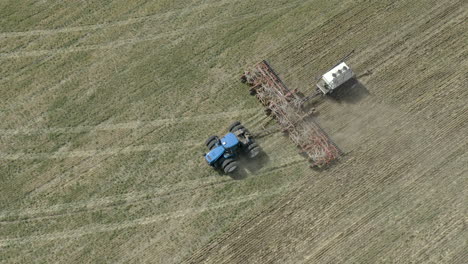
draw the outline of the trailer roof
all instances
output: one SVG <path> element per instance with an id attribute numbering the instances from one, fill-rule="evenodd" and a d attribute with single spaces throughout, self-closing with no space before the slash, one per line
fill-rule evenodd
<path id="1" fill-rule="evenodd" d="M 345 62 L 341 62 L 336 66 L 332 69 L 323 75 L 322 78 L 330 87 L 332 89 L 336 88 L 337 87 L 346 81 L 354 76 L 354 74 L 347 64 Z"/>

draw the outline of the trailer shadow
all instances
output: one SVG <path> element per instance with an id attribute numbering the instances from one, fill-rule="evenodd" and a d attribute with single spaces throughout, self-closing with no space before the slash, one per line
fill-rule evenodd
<path id="1" fill-rule="evenodd" d="M 352 104 L 357 103 L 368 96 L 370 94 L 367 88 L 357 79 L 353 78 L 346 82 L 332 93 L 328 95 L 330 99 L 339 103 L 348 103 Z"/>
<path id="2" fill-rule="evenodd" d="M 268 155 L 263 151 L 258 155 L 258 156 L 252 159 L 248 159 L 247 157 L 242 157 L 238 160 L 239 166 L 237 170 L 232 174 L 229 176 L 235 180 L 241 180 L 246 178 L 250 175 L 254 174 L 259 170 L 261 169 L 270 162 L 270 159 Z"/>

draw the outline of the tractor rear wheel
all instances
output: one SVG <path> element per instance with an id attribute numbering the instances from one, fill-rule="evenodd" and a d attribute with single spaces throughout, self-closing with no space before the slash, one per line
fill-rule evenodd
<path id="1" fill-rule="evenodd" d="M 228 174 L 229 173 L 230 173 L 234 172 L 237 168 L 238 167 L 236 162 L 234 162 L 229 164 L 224 168 L 224 172 Z"/>
<path id="2" fill-rule="evenodd" d="M 253 143 L 248 146 L 248 156 L 249 158 L 253 158 L 257 156 L 260 152 L 260 147 L 255 143 Z"/>
<path id="3" fill-rule="evenodd" d="M 234 159 L 230 158 L 226 159 L 222 162 L 221 167 L 225 173 L 230 173 L 237 169 L 237 163 Z"/>
<path id="4" fill-rule="evenodd" d="M 242 124 L 238 121 L 235 121 L 235 122 L 231 124 L 228 128 L 229 133 L 230 132 L 233 132 L 234 131 L 233 128 L 239 125 L 240 125 Z"/>
<path id="5" fill-rule="evenodd" d="M 242 125 L 240 124 L 238 125 L 233 127 L 231 131 L 230 132 L 234 133 L 236 131 L 240 129 L 244 129 L 246 128 Z"/>

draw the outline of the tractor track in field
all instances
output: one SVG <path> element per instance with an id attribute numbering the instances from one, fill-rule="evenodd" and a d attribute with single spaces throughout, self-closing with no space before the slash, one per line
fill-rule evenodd
<path id="1" fill-rule="evenodd" d="M 126 221 L 114 224 L 99 224 L 87 226 L 73 230 L 64 231 L 50 234 L 38 235 L 29 237 L 0 239 L 0 247 L 6 247 L 6 246 L 43 241 L 72 238 L 93 234 L 128 228 L 138 226 L 151 224 L 157 222 L 171 219 L 182 218 L 188 215 L 200 214 L 206 211 L 223 208 L 227 206 L 244 203 L 258 198 L 276 195 L 284 192 L 287 187 L 279 187 L 277 188 L 272 188 L 262 192 L 245 195 L 226 201 L 219 202 L 214 204 L 196 208 L 193 208 L 164 213 L 153 216 L 141 218 L 139 219 Z"/>
<path id="2" fill-rule="evenodd" d="M 193 209 L 189 209 L 168 213 L 158 215 L 130 221 L 123 222 L 116 224 L 86 226 L 86 227 L 53 234 L 41 235 L 31 237 L 19 238 L 0 239 L 0 247 L 4 247 L 13 244 L 19 244 L 28 243 L 47 240 L 46 241 L 52 240 L 72 238 L 96 233 L 105 232 L 137 226 L 151 224 L 155 222 L 184 217 L 184 216 L 192 214 L 202 213 L 208 210 L 218 209 L 224 207 L 249 201 L 258 197 L 260 195 L 248 195 L 250 196 L 242 197 L 233 201 L 219 203 L 215 205 Z M 265 193 L 265 196 L 273 195 L 273 193 Z"/>
<path id="3" fill-rule="evenodd" d="M 29 67 L 25 67 L 21 69 L 21 71 L 17 72 L 16 75 L 17 76 L 22 74 L 22 71 L 29 69 L 27 68 Z M 291 4 L 285 5 L 280 9 L 284 9 L 295 5 L 293 3 L 289 3 Z M 53 56 L 54 55 L 53 53 L 46 57 L 45 58 L 46 60 L 50 60 Z M 3 75 L 2 78 L 0 80 L 1 81 L 7 80 L 12 78 L 14 77 L 6 77 L 6 79 Z M 78 40 L 82 40 L 88 38 L 89 38 L 90 35 L 87 35 L 82 37 Z M 190 31 L 191 29 L 189 28 L 186 30 Z M 0 53 L 0 57 L 1 59 L 1 54 L 3 53 Z M 270 9 L 266 10 L 269 12 Z M 76 47 L 72 47 L 70 48 L 74 48 Z M 250 15 L 248 16 L 253 16 L 251 15 Z M 298 2 L 300 2 L 299 0 Z M 266 11 L 265 13 L 267 13 Z M 267 50 L 269 50 L 268 48 Z"/>
<path id="4" fill-rule="evenodd" d="M 102 149 L 86 150 L 58 151 L 51 153 L 15 153 L 11 154 L 7 153 L 0 153 L 0 160 L 31 160 L 58 159 L 82 157 L 107 156 L 118 155 L 124 154 L 128 154 L 136 152 L 145 152 L 158 151 L 161 149 L 167 150 L 174 146 L 174 144 L 186 146 L 193 146 L 200 145 L 200 140 L 190 140 L 186 141 L 172 142 L 166 143 L 148 144 L 135 146 L 119 147 L 114 147 Z"/>
<path id="5" fill-rule="evenodd" d="M 5 129 L 0 129 L 0 135 L 5 136 L 24 135 L 28 135 L 52 133 L 74 134 L 77 133 L 102 131 L 125 130 L 150 128 L 153 127 L 157 127 L 169 124 L 174 124 L 186 122 L 194 122 L 207 121 L 213 119 L 219 119 L 227 117 L 238 116 L 246 114 L 252 114 L 258 112 L 259 108 L 251 108 L 234 111 L 222 112 L 211 114 L 203 114 L 191 116 L 168 118 L 159 119 L 147 121 L 133 121 L 118 123 L 104 123 L 94 126 L 86 126 L 86 125 L 74 127 L 38 128 L 27 128 Z"/>
<path id="6" fill-rule="evenodd" d="M 78 213 L 87 212 L 93 210 L 111 209 L 115 207 L 151 201 L 168 197 L 182 195 L 188 192 L 192 193 L 199 190 L 221 186 L 228 184 L 236 184 L 230 179 L 220 180 L 218 175 L 212 177 L 186 181 L 174 184 L 169 184 L 156 189 L 129 193 L 118 195 L 86 200 L 82 202 L 58 204 L 46 207 L 30 208 L 25 208 L 14 210 L 1 212 L 0 217 L 0 225 L 12 223 L 20 221 L 27 221 L 54 218 Z M 277 166 L 264 168 L 255 173 L 256 176 L 266 175 L 275 171 L 292 166 L 296 164 L 306 162 L 303 158 L 278 159 L 281 161 L 271 163 L 279 163 Z M 172 172 L 175 174 L 185 170 L 185 169 Z"/>
<path id="7" fill-rule="evenodd" d="M 42 29 L 25 31 L 13 32 L 0 32 L 0 38 L 5 38 L 20 37 L 42 35 L 40 36 L 83 31 L 92 31 L 102 29 L 106 29 L 112 27 L 118 27 L 130 25 L 138 23 L 144 23 L 149 22 L 160 19 L 169 18 L 175 14 L 179 15 L 193 11 L 203 10 L 203 9 L 216 7 L 218 6 L 222 6 L 229 3 L 235 3 L 241 0 L 219 0 L 221 1 L 216 1 L 179 9 L 166 12 L 143 16 L 141 17 L 131 18 L 124 20 L 114 21 L 96 24 L 92 25 L 76 26 L 62 28 L 52 29 Z"/>
<path id="8" fill-rule="evenodd" d="M 96 210 L 101 210 L 105 208 L 109 209 L 120 206 L 159 199 L 161 198 L 179 195 L 186 192 L 191 192 L 202 189 L 208 188 L 233 181 L 227 180 L 219 180 L 219 177 L 214 176 L 208 179 L 190 180 L 175 184 L 164 186 L 160 188 L 146 191 L 133 192 L 117 195 L 85 200 L 81 202 L 57 204 L 47 207 L 29 208 L 25 208 L 4 212 L 0 216 L 0 224 L 6 224 L 25 221 L 46 219 Z"/>
<path id="9" fill-rule="evenodd" d="M 270 14 L 274 12 L 278 12 L 304 3 L 303 1 L 297 1 L 278 7 L 271 7 L 264 9 L 260 12 L 258 12 L 232 17 L 226 20 L 209 23 L 200 26 L 188 28 L 182 28 L 168 32 L 161 33 L 146 37 L 138 38 L 134 38 L 112 41 L 111 42 L 92 45 L 64 48 L 45 50 L 25 51 L 21 51 L 6 53 L 0 53 L 0 58 L 7 59 L 35 56 L 47 56 L 75 52 L 99 50 L 113 49 L 128 45 L 157 40 L 165 38 L 181 36 L 188 33 L 214 28 L 248 19 L 257 17 L 260 15 Z"/>

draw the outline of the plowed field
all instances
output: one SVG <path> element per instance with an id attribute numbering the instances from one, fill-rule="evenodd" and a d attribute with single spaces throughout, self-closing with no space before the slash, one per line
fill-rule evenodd
<path id="1" fill-rule="evenodd" d="M 8 263 L 351 263 L 466 263 L 468 196 L 468 5 L 465 1 L 367 1 L 363 0 L 253 1 L 173 1 L 2 1 L 0 2 L 0 261 Z M 358 83 L 315 102 L 318 122 L 346 154 L 330 168 L 322 171 L 312 170 L 287 137 L 278 132 L 258 140 L 266 155 L 254 163 L 249 164 L 235 177 L 221 175 L 207 166 L 202 157 L 205 139 L 212 134 L 222 134 L 230 123 L 240 119 L 252 132 L 270 124 L 261 106 L 238 80 L 241 72 L 262 59 L 267 59 L 288 85 L 307 94 L 314 90 L 315 79 L 352 49 L 356 51 L 347 62 L 358 75 Z"/>

